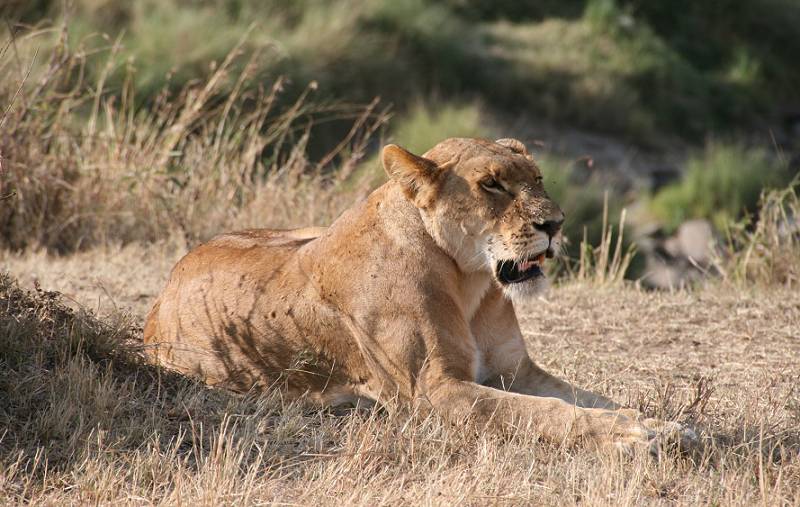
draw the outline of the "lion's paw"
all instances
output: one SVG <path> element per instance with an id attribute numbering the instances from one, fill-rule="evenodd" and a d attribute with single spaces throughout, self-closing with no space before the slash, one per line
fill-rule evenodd
<path id="1" fill-rule="evenodd" d="M 657 457 L 665 450 L 670 449 L 675 449 L 681 452 L 688 452 L 698 448 L 700 444 L 700 440 L 696 432 L 691 428 L 676 422 L 647 419 L 641 423 L 655 434 L 649 443 L 649 450 L 651 454 Z"/>
<path id="2" fill-rule="evenodd" d="M 700 440 L 697 434 L 693 429 L 676 422 L 663 421 L 654 419 L 648 419 L 643 421 L 638 421 L 621 434 L 617 434 L 612 443 L 612 447 L 622 455 L 630 456 L 645 451 L 655 457 L 660 457 L 665 450 L 677 450 L 681 452 L 688 452 L 698 448 Z"/>

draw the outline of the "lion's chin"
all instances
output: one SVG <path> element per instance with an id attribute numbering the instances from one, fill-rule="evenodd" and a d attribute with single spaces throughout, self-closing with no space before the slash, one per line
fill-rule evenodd
<path id="1" fill-rule="evenodd" d="M 546 293 L 550 286 L 548 278 L 542 275 L 522 282 L 510 284 L 500 284 L 506 298 L 510 299 L 511 301 L 520 303 L 540 296 Z"/>

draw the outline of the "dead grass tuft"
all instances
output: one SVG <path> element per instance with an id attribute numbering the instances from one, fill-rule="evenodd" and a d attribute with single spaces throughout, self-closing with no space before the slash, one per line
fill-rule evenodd
<path id="1" fill-rule="evenodd" d="M 253 85 L 259 53 L 243 54 L 241 41 L 201 82 L 191 82 L 175 95 L 166 90 L 144 108 L 134 102 L 133 76 L 129 76 L 121 91 L 105 89 L 106 78 L 119 64 L 119 41 L 110 41 L 108 50 L 94 53 L 69 39 L 66 27 L 59 30 L 34 31 L 10 40 L 0 53 L 0 74 L 9 77 L 0 82 L 0 103 L 9 104 L 0 117 L 0 197 L 0 247 L 14 249 L 37 247 L 63 253 L 111 242 L 150 242 L 179 235 L 190 243 L 206 238 L 208 233 L 258 221 L 267 216 L 272 226 L 329 221 L 363 189 L 341 191 L 338 184 L 364 155 L 369 138 L 387 118 L 376 101 L 367 106 L 339 105 L 312 105 L 307 98 L 317 86 L 312 82 L 288 108 L 277 106 L 285 82 L 279 78 L 267 88 Z M 351 129 L 341 141 L 314 163 L 306 156 L 306 146 L 314 121 L 350 121 Z M 30 48 L 52 37 L 60 38 L 45 62 L 38 62 Z M 105 58 L 104 70 L 93 82 L 86 82 L 86 65 Z M 335 178 L 324 174 L 331 164 L 338 167 Z M 236 75 L 231 70 L 244 58 L 243 70 Z"/>
<path id="2" fill-rule="evenodd" d="M 750 219 L 730 225 L 727 230 L 726 247 L 716 260 L 715 265 L 726 280 L 735 286 L 740 287 L 754 283 L 762 285 L 780 285 L 796 288 L 800 286 L 800 219 L 800 179 L 796 178 L 786 189 L 763 191 L 760 201 L 759 214 L 753 223 Z"/>
<path id="3" fill-rule="evenodd" d="M 559 268 L 563 268 L 566 280 L 576 281 L 596 287 L 619 286 L 623 284 L 635 253 L 635 245 L 623 243 L 627 212 L 626 208 L 621 209 L 616 236 L 614 234 L 614 226 L 609 221 L 608 192 L 604 193 L 600 241 L 598 245 L 592 245 L 588 238 L 587 230 L 584 226 L 583 237 L 580 243 L 580 253 L 576 262 L 566 257 L 561 258 Z"/>

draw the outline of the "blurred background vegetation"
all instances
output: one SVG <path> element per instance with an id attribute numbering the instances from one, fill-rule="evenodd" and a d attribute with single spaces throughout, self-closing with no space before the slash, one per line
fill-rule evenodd
<path id="1" fill-rule="evenodd" d="M 585 232 L 594 245 L 600 237 L 604 195 L 609 195 L 610 217 L 631 206 L 634 226 L 658 225 L 669 235 L 689 218 L 708 218 L 718 229 L 757 212 L 762 189 L 787 186 L 796 172 L 800 140 L 800 3 L 794 0 L 440 0 L 139 0 L 13 0 L 2 3 L 2 62 L 0 153 L 6 160 L 2 194 L 15 194 L 0 214 L 0 243 L 12 248 L 45 246 L 61 253 L 88 246 L 124 230 L 118 241 L 152 240 L 158 233 L 111 216 L 128 206 L 122 198 L 98 211 L 98 198 L 89 199 L 84 208 L 64 211 L 70 186 L 105 162 L 88 160 L 85 136 L 103 131 L 122 147 L 121 129 L 145 124 L 167 157 L 147 162 L 126 158 L 113 186 L 128 185 L 139 201 L 146 198 L 130 175 L 162 171 L 156 211 L 193 241 L 200 239 L 208 215 L 173 204 L 176 198 L 187 199 L 188 177 L 201 178 L 187 147 L 201 134 L 209 138 L 206 148 L 220 150 L 222 136 L 270 99 L 270 114 L 249 126 L 272 135 L 249 144 L 233 134 L 224 137 L 228 147 L 206 171 L 216 183 L 202 187 L 206 196 L 243 209 L 257 198 L 234 189 L 218 196 L 225 160 L 238 157 L 237 142 L 259 152 L 244 180 L 262 182 L 296 159 L 298 145 L 306 162 L 298 171 L 322 180 L 291 180 L 296 188 L 336 185 L 343 192 L 377 185 L 384 178 L 375 156 L 380 143 L 391 140 L 419 153 L 448 136 L 519 137 L 531 147 L 545 172 L 550 190 L 567 211 L 571 254 Z M 275 224 L 251 209 L 246 220 L 221 218 L 210 225 L 222 227 L 242 223 Z M 53 218 L 62 225 L 22 237 L 22 220 L 44 222 Z M 31 174 L 51 175 L 60 174 L 53 185 L 33 184 Z M 96 233 L 98 220 L 85 222 L 91 214 L 102 215 L 105 232 Z M 302 217 L 326 222 L 330 217 L 310 211 Z M 30 136 L 48 140 L 43 146 L 28 146 Z M 191 122 L 178 121 L 186 110 L 194 110 Z M 41 152 L 62 154 L 57 165 Z"/>
<path id="2" fill-rule="evenodd" d="M 478 99 L 490 106 L 515 112 L 524 110 L 542 120 L 614 133 L 636 141 L 657 144 L 664 135 L 696 140 L 710 130 L 728 132 L 750 127 L 776 113 L 782 105 L 797 98 L 800 70 L 795 61 L 800 51 L 800 5 L 792 0 L 645 1 L 641 0 L 443 0 L 340 0 L 140 0 L 132 3 L 115 0 L 12 0 L 3 13 L 6 18 L 35 26 L 45 19 L 67 24 L 73 44 L 104 45 L 98 34 L 120 39 L 124 47 L 119 63 L 130 61 L 135 71 L 138 95 L 145 103 L 168 85 L 177 89 L 188 81 L 204 77 L 212 61 L 220 62 L 251 27 L 246 47 L 266 49 L 256 65 L 262 81 L 286 74 L 298 88 L 313 80 L 320 83 L 321 96 L 337 100 L 368 101 L 377 95 L 403 109 L 431 95 L 462 100 Z M 119 86 L 127 69 L 121 65 L 111 77 Z M 97 73 L 103 63 L 97 59 L 90 70 Z"/>

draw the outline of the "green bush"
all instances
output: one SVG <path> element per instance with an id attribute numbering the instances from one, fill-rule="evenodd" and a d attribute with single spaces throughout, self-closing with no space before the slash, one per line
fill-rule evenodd
<path id="1" fill-rule="evenodd" d="M 739 129 L 790 101 L 800 82 L 800 67 L 793 64 L 800 47 L 795 27 L 800 23 L 800 4 L 791 0 L 720 0 L 715 2 L 618 0 L 557 1 L 411 0 L 392 2 L 379 0 L 305 1 L 269 0 L 139 1 L 94 0 L 14 2 L 0 9 L 0 14 L 33 25 L 47 18 L 68 23 L 74 44 L 88 38 L 95 47 L 108 45 L 108 40 L 90 34 L 105 33 L 113 40 L 121 33 L 122 50 L 107 85 L 119 89 L 128 67 L 135 68 L 139 103 L 150 104 L 165 86 L 180 91 L 186 83 L 206 75 L 213 61 L 219 63 L 245 33 L 245 54 L 260 48 L 260 56 L 251 62 L 254 75 L 265 82 L 284 74 L 298 91 L 313 79 L 319 83 L 319 98 L 366 102 L 378 95 L 401 111 L 413 106 L 418 97 L 443 96 L 464 103 L 479 97 L 488 106 L 534 115 L 541 119 L 618 134 L 644 144 L 655 144 L 667 133 L 691 138 L 708 131 Z M 87 72 L 101 73 L 105 65 L 89 63 Z M 234 72 L 247 64 L 242 58 Z"/>
<path id="2" fill-rule="evenodd" d="M 482 121 L 480 107 L 476 104 L 458 104 L 432 105 L 418 101 L 408 112 L 397 116 L 389 121 L 390 135 L 385 141 L 397 144 L 414 153 L 421 155 L 439 142 L 450 137 L 465 137 L 492 138 L 492 132 Z M 351 184 L 366 185 L 374 187 L 386 181 L 386 175 L 381 165 L 379 154 L 376 153 L 360 164 L 358 168 L 349 179 Z"/>
<path id="3" fill-rule="evenodd" d="M 800 52 L 800 39 L 797 35 L 797 28 L 800 24 L 800 4 L 795 0 L 718 0 L 707 2 L 688 0 L 655 1 L 649 0 L 623 0 L 622 4 L 639 19 L 647 23 L 660 38 L 697 69 L 703 69 L 710 75 L 715 76 L 741 97 L 750 96 L 764 105 L 774 101 L 775 97 L 795 94 L 800 81 L 800 67 L 791 63 Z"/>
<path id="4" fill-rule="evenodd" d="M 421 154 L 443 139 L 451 137 L 490 137 L 490 131 L 481 121 L 481 113 L 479 107 L 474 104 L 447 104 L 443 106 L 431 108 L 422 103 L 418 103 L 394 125 L 392 141 L 415 153 Z"/>
<path id="5" fill-rule="evenodd" d="M 760 149 L 751 149 L 735 144 L 711 143 L 701 152 L 689 158 L 684 176 L 681 181 L 663 188 L 650 199 L 649 209 L 653 216 L 661 222 L 668 231 L 673 231 L 686 219 L 707 218 L 722 230 L 728 222 L 756 212 L 760 195 L 764 189 L 784 186 L 789 180 L 789 172 L 784 163 Z"/>

